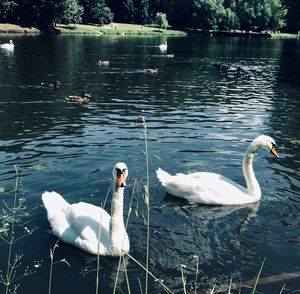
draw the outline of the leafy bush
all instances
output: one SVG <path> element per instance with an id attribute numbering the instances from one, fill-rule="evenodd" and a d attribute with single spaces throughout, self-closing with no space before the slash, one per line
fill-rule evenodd
<path id="1" fill-rule="evenodd" d="M 165 13 L 158 12 L 156 15 L 155 22 L 159 27 L 163 29 L 167 29 L 168 25 L 168 21 Z"/>

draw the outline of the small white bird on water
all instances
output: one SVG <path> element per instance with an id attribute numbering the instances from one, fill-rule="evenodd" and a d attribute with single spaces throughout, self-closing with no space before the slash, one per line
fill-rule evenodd
<path id="1" fill-rule="evenodd" d="M 42 196 L 43 204 L 47 211 L 47 216 L 51 226 L 53 234 L 66 243 L 71 244 L 91 254 L 109 256 L 123 256 L 125 252 L 129 252 L 130 246 L 129 240 L 123 220 L 123 195 L 126 184 L 126 179 L 128 175 L 128 170 L 125 163 L 116 163 L 113 169 L 113 175 L 115 183 L 115 188 L 112 200 L 111 211 L 111 216 L 102 208 L 88 203 L 82 202 L 73 204 L 69 204 L 62 196 L 55 192 L 44 192 Z M 98 243 L 98 233 L 100 241 Z"/>
<path id="2" fill-rule="evenodd" d="M 0 46 L 2 49 L 6 49 L 10 50 L 14 49 L 14 44 L 12 40 L 10 40 L 9 43 L 5 43 L 0 45 Z"/>
<path id="3" fill-rule="evenodd" d="M 168 46 L 166 41 L 164 44 L 160 44 L 159 47 L 160 51 L 162 52 L 166 52 L 167 50 L 167 48 Z"/>
<path id="4" fill-rule="evenodd" d="M 251 142 L 244 155 L 243 164 L 243 172 L 247 185 L 247 189 L 229 179 L 219 174 L 207 172 L 199 172 L 188 174 L 182 174 L 180 173 L 173 176 L 159 168 L 156 172 L 159 180 L 169 194 L 186 199 L 191 203 L 198 203 L 214 205 L 238 205 L 250 203 L 254 203 L 260 200 L 261 196 L 261 191 L 260 186 L 255 176 L 253 168 L 253 161 L 254 155 L 257 149 L 262 149 L 270 151 L 274 156 L 279 157 L 276 148 L 276 144 L 273 138 L 263 135 L 259 136 Z"/>

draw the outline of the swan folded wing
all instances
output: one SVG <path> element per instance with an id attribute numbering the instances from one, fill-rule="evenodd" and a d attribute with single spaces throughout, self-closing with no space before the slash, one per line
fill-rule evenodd
<path id="1" fill-rule="evenodd" d="M 199 183 L 195 183 L 194 179 L 193 179 L 186 177 L 181 177 L 176 179 L 176 181 L 174 181 L 164 182 L 164 185 L 167 191 L 171 194 L 178 197 L 184 198 L 190 202 L 191 203 L 208 203 L 210 202 L 206 199 L 212 199 L 216 197 L 217 196 L 212 189 L 211 190 L 209 186 L 204 186 L 201 182 Z"/>
<path id="2" fill-rule="evenodd" d="M 108 234 L 110 218 L 110 215 L 103 209 L 94 205 L 88 203 L 80 202 L 75 204 L 70 205 L 67 215 L 68 222 L 77 233 L 82 239 L 89 239 L 94 238 L 98 239 L 97 234 L 98 236 L 99 223 L 101 227 L 104 234 Z"/>
<path id="3" fill-rule="evenodd" d="M 47 212 L 47 217 L 50 224 L 52 228 L 54 234 L 58 237 L 62 236 L 61 235 L 66 229 L 69 225 L 66 219 L 66 213 L 68 210 L 70 206 L 70 204 L 66 201 L 64 199 L 61 195 L 55 192 L 54 191 L 50 192 L 45 191 L 42 195 L 42 200 L 45 208 Z"/>
<path id="4" fill-rule="evenodd" d="M 82 202 L 70 205 L 66 218 L 69 225 L 67 229 L 63 234 L 62 238 L 65 242 L 73 244 L 80 248 L 85 250 L 93 254 L 97 254 L 98 250 L 98 241 L 99 225 L 101 226 L 100 235 L 100 239 L 99 250 L 102 254 L 103 248 L 108 247 L 110 242 L 109 235 L 109 230 L 110 216 L 105 210 L 101 208 L 87 203 Z"/>
<path id="5" fill-rule="evenodd" d="M 213 173 L 197 172 L 199 173 L 183 174 L 178 174 L 175 176 L 171 177 L 162 184 L 167 188 L 167 192 L 175 196 L 180 197 L 187 199 L 191 203 L 200 203 L 213 205 L 216 204 L 227 204 L 234 201 L 236 197 L 235 196 L 238 192 L 239 196 L 240 194 L 245 192 L 245 189 L 241 186 L 226 178 L 218 174 Z"/>

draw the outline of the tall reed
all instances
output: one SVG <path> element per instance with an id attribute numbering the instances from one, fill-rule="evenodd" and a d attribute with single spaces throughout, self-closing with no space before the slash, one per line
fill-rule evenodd
<path id="1" fill-rule="evenodd" d="M 98 231 L 98 251 L 97 258 L 96 275 L 96 284 L 95 293 L 98 294 L 99 294 L 99 287 L 100 287 L 99 283 L 99 279 L 100 263 L 100 256 L 99 252 L 100 248 L 101 232 L 102 215 L 104 215 L 101 213 L 99 222 Z M 110 191 L 110 187 L 109 187 L 103 204 L 101 204 L 101 208 L 104 208 L 107 201 L 108 196 Z"/>
<path id="2" fill-rule="evenodd" d="M 148 148 L 147 127 L 147 123 L 144 117 L 145 116 L 140 116 L 141 120 L 142 120 L 144 137 L 145 147 L 145 151 L 146 171 L 146 183 L 144 187 L 144 200 L 146 205 L 147 211 L 146 222 L 147 220 L 147 226 L 146 247 L 146 262 L 145 281 L 145 294 L 149 293 L 148 292 L 148 284 L 149 264 L 149 255 L 150 235 L 150 194 L 149 173 L 149 165 Z"/>
<path id="3" fill-rule="evenodd" d="M 255 283 L 252 289 L 252 292 L 250 293 L 254 294 L 256 292 L 256 288 L 261 274 L 262 270 L 263 269 L 266 258 L 264 258 L 259 271 L 256 278 Z"/>
<path id="4" fill-rule="evenodd" d="M 59 247 L 58 242 L 59 244 L 59 239 L 57 239 L 53 248 L 54 249 L 50 249 L 50 268 L 49 273 L 48 290 L 48 294 L 51 294 L 52 288 L 52 282 L 53 270 L 53 266 L 58 263 L 64 262 L 65 263 L 70 267 L 70 264 L 65 260 L 67 259 L 63 259 L 56 261 L 54 261 L 54 257 L 56 249 L 57 248 Z"/>
<path id="5" fill-rule="evenodd" d="M 19 183 L 19 173 L 16 165 L 14 165 L 15 177 L 13 193 L 13 202 L 11 206 L 3 200 L 2 216 L 0 214 L 0 219 L 2 223 L 0 229 L 0 239 L 5 242 L 8 246 L 8 250 L 6 268 L 4 274 L 0 270 L 0 283 L 4 285 L 5 290 L 5 294 L 12 293 L 16 293 L 19 286 L 18 281 L 28 275 L 35 273 L 36 268 L 40 267 L 40 262 L 34 262 L 33 267 L 27 266 L 22 273 L 21 270 L 21 260 L 23 256 L 22 254 L 15 253 L 13 257 L 14 247 L 15 243 L 21 240 L 26 236 L 31 235 L 37 228 L 28 228 L 23 224 L 24 233 L 19 236 L 16 235 L 16 229 L 17 225 L 22 226 L 21 214 L 22 215 L 26 214 L 25 197 L 18 197 Z"/>

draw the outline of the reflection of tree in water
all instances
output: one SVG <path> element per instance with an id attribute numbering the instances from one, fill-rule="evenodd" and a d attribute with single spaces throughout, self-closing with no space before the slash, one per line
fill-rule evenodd
<path id="1" fill-rule="evenodd" d="M 299 43 L 295 40 L 282 40 L 283 43 L 281 52 L 280 65 L 278 71 L 278 82 L 273 85 L 272 111 L 270 117 L 270 127 L 280 133 L 280 140 L 278 140 L 279 146 L 284 147 L 286 153 L 289 148 L 296 157 L 299 147 L 299 139 L 300 103 L 300 77 L 299 73 L 300 63 L 300 58 Z M 280 164 L 284 164 L 283 160 Z"/>
<path id="2" fill-rule="evenodd" d="M 293 84 L 294 85 L 300 87 L 300 77 L 299 73 L 300 63 L 300 44 L 299 40 L 292 40 L 286 39 L 288 40 L 282 40 L 283 44 L 282 45 L 281 53 L 279 70 L 278 71 L 278 81 L 280 82 Z"/>

